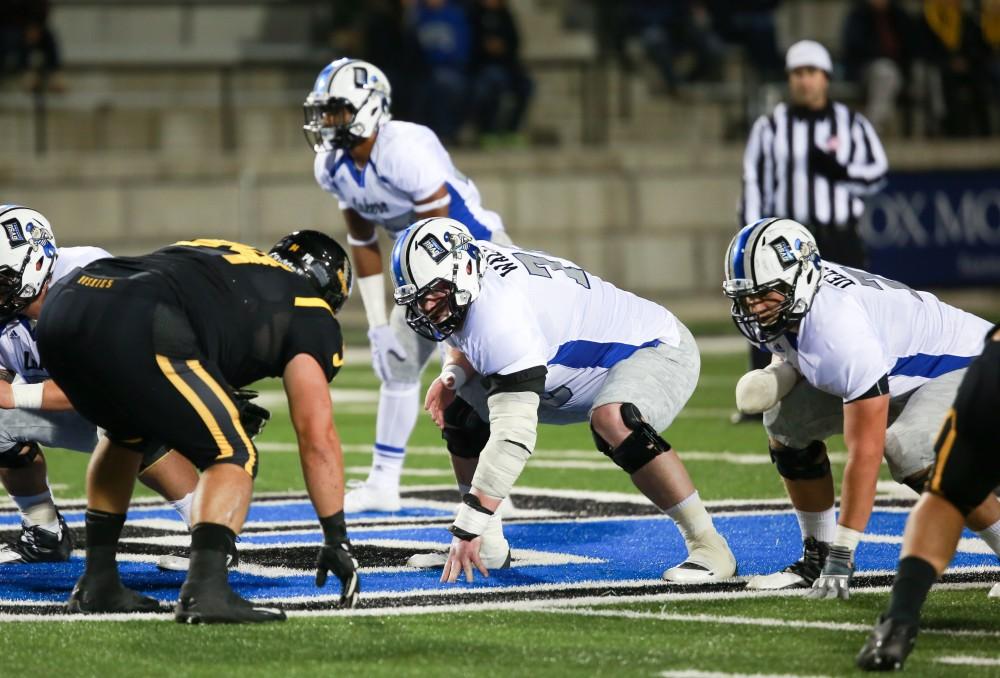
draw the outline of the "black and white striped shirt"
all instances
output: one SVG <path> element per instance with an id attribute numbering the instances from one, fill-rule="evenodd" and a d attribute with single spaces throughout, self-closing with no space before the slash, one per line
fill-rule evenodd
<path id="1" fill-rule="evenodd" d="M 744 155 L 742 200 L 740 207 L 740 226 L 768 217 L 789 217 L 815 230 L 834 227 L 839 230 L 854 226 L 864 210 L 863 197 L 876 192 L 884 185 L 888 162 L 882 145 L 873 127 L 864 116 L 837 102 L 831 102 L 824 110 L 812 111 L 778 104 L 771 115 L 760 116 L 753 126 Z M 846 178 L 832 179 L 821 169 L 809 165 L 810 146 L 835 155 L 837 162 L 846 168 Z"/>

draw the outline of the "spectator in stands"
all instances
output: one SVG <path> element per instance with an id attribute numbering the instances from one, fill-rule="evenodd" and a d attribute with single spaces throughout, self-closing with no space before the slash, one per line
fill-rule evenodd
<path id="1" fill-rule="evenodd" d="M 414 17 L 416 36 L 429 71 L 426 83 L 422 88 L 418 119 L 435 131 L 444 143 L 455 142 L 459 131 L 468 114 L 466 103 L 469 99 L 469 68 L 471 57 L 471 32 L 467 16 L 461 4 L 455 0 L 419 0 Z"/>
<path id="2" fill-rule="evenodd" d="M 983 0 L 981 10 L 980 19 L 983 39 L 989 51 L 989 67 L 992 102 L 990 107 L 995 115 L 1000 106 L 1000 0 Z M 991 130 L 996 129 L 991 122 Z M 993 122 L 997 122 L 995 116 Z"/>
<path id="3" fill-rule="evenodd" d="M 668 93 L 675 93 L 679 85 L 688 82 L 718 78 L 724 47 L 720 39 L 712 29 L 711 18 L 705 0 L 674 0 L 670 2 L 659 0 L 623 0 L 623 42 L 633 38 L 638 39 L 647 55 L 656 66 L 666 86 Z M 675 68 L 675 61 L 688 56 L 694 61 L 687 72 L 682 74 Z"/>
<path id="4" fill-rule="evenodd" d="M 742 46 L 745 52 L 745 57 L 762 80 L 782 80 L 782 59 L 777 47 L 776 30 L 774 12 L 780 4 L 780 0 L 710 0 L 709 5 L 713 25 L 720 36 L 726 42 Z"/>
<path id="5" fill-rule="evenodd" d="M 843 29 L 842 51 L 848 80 L 862 84 L 866 94 L 866 115 L 876 128 L 882 133 L 893 120 L 898 98 L 905 91 L 909 78 L 912 50 L 911 38 L 914 30 L 913 22 L 907 12 L 894 0 L 858 0 L 846 18 Z"/>
<path id="6" fill-rule="evenodd" d="M 473 67 L 475 91 L 476 123 L 484 144 L 493 141 L 507 142 L 519 129 L 533 89 L 533 83 L 527 74 L 519 57 L 520 38 L 514 17 L 505 0 L 478 0 L 472 14 L 473 54 Z"/>
<path id="7" fill-rule="evenodd" d="M 412 9 L 412 0 L 368 0 L 365 4 L 365 15 L 363 21 L 363 57 L 381 68 L 393 85 L 392 106 L 395 117 L 406 120 L 415 119 L 419 86 L 428 79 L 420 45 L 417 41 L 409 14 Z"/>
<path id="8" fill-rule="evenodd" d="M 942 112 L 941 124 L 943 133 L 948 136 L 965 136 L 988 135 L 990 131 L 987 50 L 980 27 L 970 13 L 964 11 L 961 0 L 924 0 L 922 34 L 930 60 L 940 79 L 940 88 L 934 88 L 931 95 L 938 97 L 938 105 L 931 107 Z"/>
<path id="9" fill-rule="evenodd" d="M 31 90 L 37 90 L 42 87 L 57 91 L 64 89 L 65 85 L 59 71 L 61 64 L 59 47 L 54 34 L 49 26 L 50 0 L 7 0 L 4 12 L 4 37 L 6 57 L 12 56 L 13 71 L 23 73 L 25 88 Z"/>

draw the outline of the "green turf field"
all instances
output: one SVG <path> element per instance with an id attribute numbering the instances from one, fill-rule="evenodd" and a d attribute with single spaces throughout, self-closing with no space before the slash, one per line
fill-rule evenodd
<path id="1" fill-rule="evenodd" d="M 259 627 L 189 628 L 161 620 L 60 622 L 24 621 L 5 623 L 0 632 L 5 667 L 44 675 L 151 676 L 473 675 L 480 672 L 513 675 L 701 676 L 734 674 L 825 676 L 853 674 L 853 657 L 888 596 L 884 589 L 857 592 L 850 601 L 810 601 L 794 596 L 752 597 L 736 592 L 687 598 L 664 594 L 630 598 L 607 597 L 547 604 L 539 599 L 511 609 L 386 611 L 376 614 L 294 617 L 284 624 Z M 767 441 L 760 426 L 729 424 L 733 387 L 745 364 L 744 354 L 704 355 L 701 383 L 689 406 L 665 436 L 681 454 L 704 500 L 783 498 L 779 477 L 765 458 Z M 986 598 L 986 584 L 933 591 L 927 606 L 925 630 L 906 668 L 910 675 L 1000 675 L 1000 600 Z M 518 484 L 527 487 L 636 493 L 626 476 L 592 448 L 589 430 L 584 426 L 541 428 L 538 449 Z M 337 426 L 345 443 L 349 478 L 365 477 L 374 425 L 374 400 L 355 397 L 377 387 L 368 365 L 347 365 L 335 381 L 334 389 L 351 389 L 352 396 L 334 404 Z M 287 413 L 275 407 L 273 420 L 258 440 L 263 456 L 257 486 L 259 492 L 301 492 L 302 482 Z M 412 440 L 405 484 L 445 486 L 451 482 L 446 454 L 429 449 L 441 443 L 430 421 L 422 417 Z M 59 499 L 82 498 L 86 456 L 53 450 L 49 455 L 51 479 Z M 833 455 L 835 479 L 843 470 L 842 456 Z M 840 439 L 830 442 L 831 452 L 844 451 Z M 969 656 L 987 665 L 969 665 Z"/>

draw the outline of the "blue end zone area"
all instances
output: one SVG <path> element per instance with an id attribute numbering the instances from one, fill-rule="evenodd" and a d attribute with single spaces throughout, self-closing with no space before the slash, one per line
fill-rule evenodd
<path id="1" fill-rule="evenodd" d="M 656 515 L 636 517 L 513 519 L 504 528 L 515 554 L 512 569 L 492 571 L 488 580 L 477 575 L 475 583 L 439 584 L 440 570 L 417 570 L 404 567 L 406 555 L 424 550 L 444 549 L 451 540 L 446 528 L 452 512 L 435 507 L 410 506 L 387 519 L 386 514 L 352 514 L 348 529 L 361 561 L 362 595 L 381 599 L 480 593 L 503 595 L 537 587 L 550 591 L 590 582 L 610 587 L 618 583 L 662 585 L 661 572 L 682 560 L 686 552 L 679 532 L 668 518 Z M 324 590 L 314 587 L 312 565 L 321 536 L 308 500 L 255 503 L 240 543 L 241 567 L 229 576 L 234 588 L 244 597 L 272 600 L 314 601 L 320 607 L 340 592 L 335 579 Z M 738 560 L 741 577 L 778 571 L 802 555 L 798 526 L 793 513 L 773 509 L 714 516 L 716 526 L 727 538 Z M 83 567 L 82 553 L 67 563 L 3 566 L 0 605 L 16 601 L 46 604 L 64 602 Z M 184 573 L 158 571 L 150 554 L 132 548 L 166 536 L 175 544 L 186 543 L 186 534 L 175 528 L 145 528 L 141 536 L 129 535 L 123 541 L 122 577 L 125 584 L 168 603 L 176 600 Z M 891 542 L 864 541 L 857 552 L 858 573 L 891 572 L 896 566 L 907 512 L 875 509 L 867 534 Z M 952 566 L 995 568 L 1000 564 L 994 554 L 959 551 Z M 131 510 L 129 521 L 176 520 L 174 511 L 156 507 Z M 82 511 L 64 513 L 73 527 L 82 526 Z M 17 515 L 3 514 L 0 523 L 9 529 L 17 524 Z M 421 519 L 434 524 L 397 524 Z M 390 555 L 376 558 L 381 548 Z M 137 554 L 146 561 L 127 560 Z"/>

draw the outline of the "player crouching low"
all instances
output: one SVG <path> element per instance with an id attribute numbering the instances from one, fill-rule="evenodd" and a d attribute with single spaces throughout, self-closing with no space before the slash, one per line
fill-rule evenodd
<path id="1" fill-rule="evenodd" d="M 428 389 L 425 405 L 445 438 L 463 500 L 450 531 L 454 536 L 448 555 L 423 557 L 423 565 L 443 565 L 442 581 L 454 582 L 462 572 L 471 582 L 473 566 L 486 576 L 489 569 L 507 566 L 511 559 L 497 509 L 513 486 L 535 448 L 537 423 L 564 424 L 589 421 L 597 448 L 628 473 L 636 486 L 676 522 L 689 550 L 685 561 L 663 573 L 664 579 L 682 584 L 720 581 L 736 574 L 736 561 L 725 539 L 717 532 L 680 459 L 658 432 L 667 428 L 695 390 L 701 359 L 691 333 L 663 307 L 618 289 L 567 260 L 475 239 L 461 223 L 444 217 L 419 221 L 398 238 L 391 257 L 396 303 L 406 307 L 406 321 L 419 335 L 449 344 L 450 352 L 442 373 Z"/>
<path id="2" fill-rule="evenodd" d="M 879 469 L 884 457 L 894 480 L 920 492 L 934 463 L 933 439 L 969 364 L 983 351 L 982 338 L 990 324 L 985 320 L 944 303 L 928 292 L 913 290 L 896 281 L 821 259 L 814 237 L 803 225 L 789 219 L 764 219 L 744 227 L 731 242 L 726 257 L 725 293 L 733 300 L 732 315 L 740 331 L 753 343 L 773 353 L 779 362 L 744 376 L 737 388 L 738 405 L 746 412 L 748 400 L 763 416 L 771 454 L 797 515 L 804 544 L 803 557 L 780 572 L 752 578 L 747 587 L 754 589 L 811 588 L 809 598 L 848 598 L 855 552 L 873 510 Z M 1000 504 L 995 496 L 983 496 L 980 505 L 967 507 L 966 523 L 1000 555 Z M 839 518 L 835 515 L 833 478 L 824 440 L 842 432 L 849 456 L 843 474 Z"/>
<path id="3" fill-rule="evenodd" d="M 75 271 L 50 289 L 36 329 L 40 353 L 55 380 L 81 415 L 108 431 L 87 468 L 86 566 L 66 606 L 70 612 L 133 612 L 159 609 L 158 602 L 122 585 L 115 554 L 143 451 L 168 445 L 203 470 L 194 498 L 190 566 L 176 606 L 175 620 L 192 624 L 282 621 L 285 613 L 256 605 L 236 594 L 228 583 L 226 561 L 247 515 L 259 458 L 242 416 L 236 389 L 266 377 L 281 377 L 286 392 L 305 482 L 325 536 L 317 557 L 316 586 L 324 585 L 330 570 L 342 581 L 341 605 L 354 606 L 358 595 L 358 579 L 344 520 L 342 448 L 333 421 L 328 384 L 343 363 L 343 341 L 335 315 L 350 294 L 351 274 L 345 251 L 329 237 L 314 231 L 300 231 L 285 237 L 267 254 L 245 245 L 219 240 L 185 241 L 144 256 L 101 259 Z"/>

